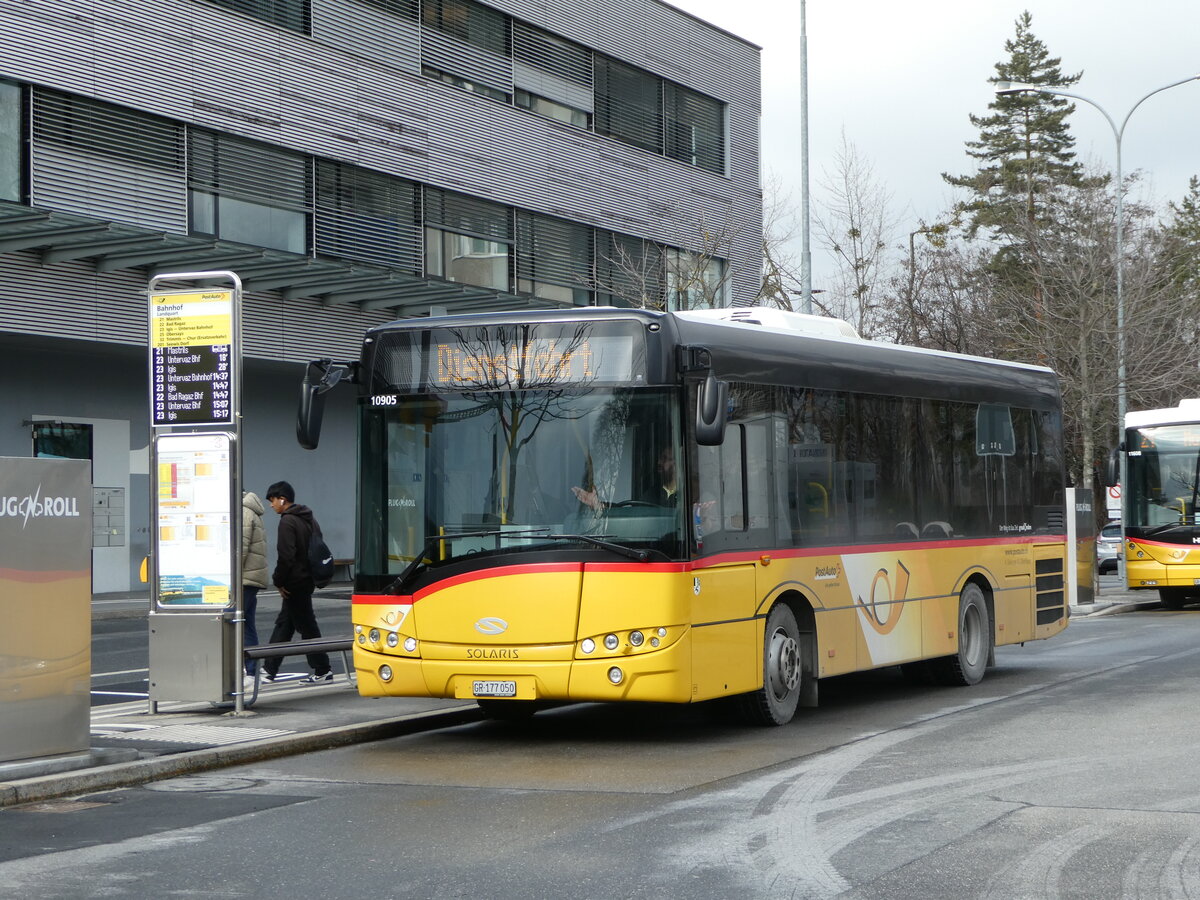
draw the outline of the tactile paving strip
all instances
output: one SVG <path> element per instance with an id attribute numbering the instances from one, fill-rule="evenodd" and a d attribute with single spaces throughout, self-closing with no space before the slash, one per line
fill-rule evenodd
<path id="1" fill-rule="evenodd" d="M 132 731 L 93 728 L 92 733 L 110 740 L 121 740 L 133 742 L 153 742 L 210 745 L 224 745 L 255 740 L 261 740 L 295 733 L 289 730 L 229 726 L 176 724 L 140 729 Z"/>

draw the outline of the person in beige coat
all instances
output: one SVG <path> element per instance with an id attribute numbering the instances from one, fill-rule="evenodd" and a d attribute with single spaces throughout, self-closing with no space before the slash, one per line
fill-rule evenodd
<path id="1" fill-rule="evenodd" d="M 254 492 L 244 492 L 242 504 L 242 579 L 244 626 L 244 647 L 256 646 L 259 642 L 256 624 L 257 591 L 268 586 L 268 570 L 267 547 L 263 517 L 264 507 L 260 498 Z M 254 660 L 246 660 L 245 667 L 247 676 L 253 677 L 258 663 Z"/>

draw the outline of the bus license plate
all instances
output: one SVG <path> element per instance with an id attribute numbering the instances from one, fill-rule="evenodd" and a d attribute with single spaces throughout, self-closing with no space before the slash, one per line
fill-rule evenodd
<path id="1" fill-rule="evenodd" d="M 502 681 L 496 681 L 474 680 L 473 685 L 473 697 L 515 697 L 517 693 L 517 685 L 515 681 L 508 680 Z"/>

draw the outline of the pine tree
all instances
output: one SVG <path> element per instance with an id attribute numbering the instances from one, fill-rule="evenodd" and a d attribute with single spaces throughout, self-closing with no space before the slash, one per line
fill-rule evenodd
<path id="1" fill-rule="evenodd" d="M 1200 294 L 1200 177 L 1191 176 L 1187 193 L 1179 204 L 1170 203 L 1171 220 L 1165 229 L 1172 259 L 1171 279 L 1182 289 L 1190 291 L 1194 294 Z"/>
<path id="2" fill-rule="evenodd" d="M 1084 185 L 1084 171 L 1073 151 L 1074 140 L 1065 121 L 1075 106 L 1060 96 L 1034 92 L 999 95 L 989 104 L 990 116 L 970 116 L 971 122 L 980 132 L 980 139 L 966 142 L 968 155 L 979 160 L 980 167 L 975 174 L 956 176 L 943 173 L 944 180 L 971 193 L 970 199 L 961 204 L 960 210 L 973 238 L 981 228 L 1001 245 L 999 256 L 1024 255 L 1015 234 L 1028 232 L 1028 225 L 1050 225 L 1054 219 L 1049 209 L 1056 187 Z M 996 64 L 990 83 L 1008 82 L 1060 87 L 1075 84 L 1083 73 L 1064 75 L 1060 68 L 1061 58 L 1050 57 L 1045 45 L 1031 32 L 1031 14 L 1026 10 L 1016 21 L 1016 36 L 1004 44 L 1010 58 Z"/>

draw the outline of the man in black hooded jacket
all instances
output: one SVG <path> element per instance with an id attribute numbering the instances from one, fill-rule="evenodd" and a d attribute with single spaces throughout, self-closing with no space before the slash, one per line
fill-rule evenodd
<path id="1" fill-rule="evenodd" d="M 297 630 L 302 639 L 320 638 L 321 634 L 313 609 L 312 597 L 315 586 L 309 570 L 308 557 L 309 538 L 315 532 L 320 533 L 320 527 L 309 508 L 295 503 L 295 491 L 287 481 L 273 483 L 267 490 L 266 498 L 271 507 L 280 517 L 276 544 L 277 562 L 272 579 L 282 598 L 281 607 L 270 638 L 271 643 L 290 642 Z M 307 661 L 313 671 L 300 684 L 314 684 L 331 682 L 333 678 L 328 654 L 322 652 L 307 654 Z M 278 656 L 264 659 L 263 672 L 267 681 L 274 681 L 282 661 Z"/>

